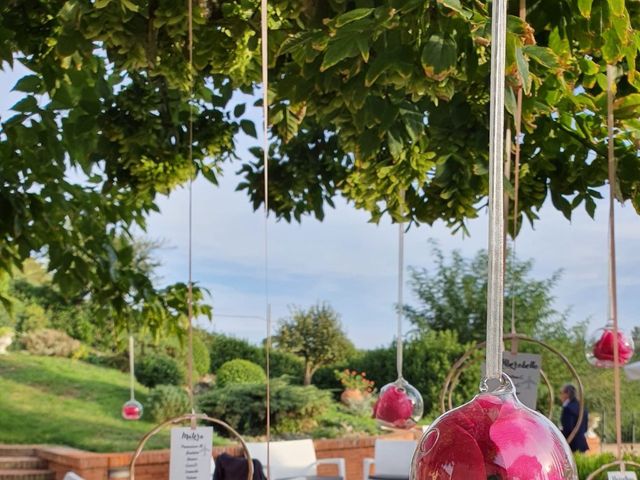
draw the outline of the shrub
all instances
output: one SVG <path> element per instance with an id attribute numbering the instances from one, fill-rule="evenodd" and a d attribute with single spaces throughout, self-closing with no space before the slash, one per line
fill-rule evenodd
<path id="1" fill-rule="evenodd" d="M 603 465 L 613 462 L 615 458 L 613 454 L 604 453 L 606 454 L 592 455 L 587 455 L 579 454 L 575 455 L 576 464 L 578 468 L 578 475 L 580 480 L 584 480 L 593 472 Z M 624 456 L 625 460 L 631 460 L 637 463 L 640 461 L 640 458 L 627 455 Z M 640 468 L 631 467 L 627 467 L 627 471 L 634 472 L 640 476 Z M 594 480 L 608 480 L 607 472 L 604 472 Z M 620 470 L 615 468 L 609 471 L 613 471 Z"/>
<path id="2" fill-rule="evenodd" d="M 304 363 L 301 358 L 291 353 L 277 350 L 271 350 L 270 355 L 270 374 L 272 378 L 287 376 L 292 380 L 292 383 L 302 383 L 304 375 Z M 266 370 L 266 356 L 265 349 L 260 349 L 260 363 Z"/>
<path id="3" fill-rule="evenodd" d="M 184 381 L 184 372 L 175 359 L 163 354 L 152 354 L 146 356 L 136 363 L 136 370 L 135 375 L 137 380 L 142 384 L 150 388 L 154 387 L 161 384 L 172 385 L 181 385 Z"/>
<path id="4" fill-rule="evenodd" d="M 198 336 L 194 334 L 193 341 L 193 365 L 194 371 L 197 375 L 198 379 L 209 373 L 210 365 L 211 362 L 209 349 L 204 341 Z"/>
<path id="5" fill-rule="evenodd" d="M 183 388 L 171 385 L 159 385 L 149 392 L 147 402 L 149 415 L 155 422 L 160 423 L 175 417 L 188 413 L 190 410 L 190 401 L 187 393 Z"/>
<path id="6" fill-rule="evenodd" d="M 282 379 L 271 381 L 271 423 L 275 434 L 303 434 L 311 431 L 318 426 L 317 418 L 326 412 L 331 404 L 330 394 L 313 386 L 290 385 Z M 200 407 L 207 414 L 215 418 L 224 418 L 226 422 L 236 427 L 241 434 L 255 436 L 264 434 L 264 426 L 266 422 L 266 385 L 262 383 L 252 384 L 230 384 L 222 388 L 216 388 L 201 396 L 199 401 Z"/>
<path id="7" fill-rule="evenodd" d="M 24 347 L 30 354 L 45 356 L 52 356 L 69 358 L 73 357 L 78 358 L 78 354 L 82 353 L 82 346 L 80 342 L 72 338 L 64 332 L 51 329 L 41 329 L 26 333 L 21 340 Z"/>
<path id="8" fill-rule="evenodd" d="M 211 360 L 210 365 L 211 372 L 215 372 L 225 363 L 231 360 L 238 359 L 248 360 L 258 364 L 262 363 L 262 356 L 259 348 L 244 340 L 233 337 L 218 334 L 213 336 L 209 346 Z"/>
<path id="9" fill-rule="evenodd" d="M 218 369 L 216 376 L 216 384 L 220 387 L 235 384 L 243 384 L 266 383 L 266 375 L 263 368 L 259 365 L 249 361 L 240 359 L 236 359 L 227 362 Z"/>

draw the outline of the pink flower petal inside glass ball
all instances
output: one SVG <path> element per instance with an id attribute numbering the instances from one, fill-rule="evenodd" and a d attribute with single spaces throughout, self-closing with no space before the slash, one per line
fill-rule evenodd
<path id="1" fill-rule="evenodd" d="M 408 429 L 413 428 L 422 416 L 424 407 L 423 400 L 419 392 L 402 377 L 395 382 L 385 385 L 381 390 L 373 409 L 373 415 L 380 425 L 390 428 L 399 429 Z"/>
<path id="2" fill-rule="evenodd" d="M 578 480 L 575 464 L 569 447 L 561 433 L 546 417 L 524 406 L 517 398 L 511 381 L 507 379 L 507 383 L 492 393 L 481 393 L 470 402 L 441 416 L 430 427 L 420 442 L 412 463 L 411 480 L 517 480 Z"/>
<path id="3" fill-rule="evenodd" d="M 608 326 L 595 332 L 590 338 L 586 345 L 586 355 L 588 362 L 597 367 L 610 368 L 614 366 L 614 343 L 615 337 L 612 325 Z M 630 361 L 634 353 L 634 346 L 633 341 L 630 336 L 626 335 L 622 330 L 618 329 L 618 355 L 620 365 L 625 365 Z"/>
<path id="4" fill-rule="evenodd" d="M 141 403 L 135 400 L 129 400 L 123 405 L 122 410 L 122 417 L 126 420 L 134 421 L 138 420 L 142 417 L 143 411 L 143 407 Z"/>

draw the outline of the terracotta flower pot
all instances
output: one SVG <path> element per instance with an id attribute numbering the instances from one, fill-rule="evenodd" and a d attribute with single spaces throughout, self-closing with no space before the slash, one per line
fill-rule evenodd
<path id="1" fill-rule="evenodd" d="M 365 398 L 364 394 L 361 390 L 355 389 L 345 389 L 342 393 L 340 398 L 342 403 L 348 406 L 362 402 Z"/>

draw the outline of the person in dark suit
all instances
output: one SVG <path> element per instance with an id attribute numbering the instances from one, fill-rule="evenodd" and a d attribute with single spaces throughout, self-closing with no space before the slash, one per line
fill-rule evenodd
<path id="1" fill-rule="evenodd" d="M 567 384 L 562 387 L 560 394 L 560 398 L 562 402 L 562 407 L 561 422 L 563 435 L 568 438 L 575 428 L 578 421 L 580 406 L 580 401 L 577 397 L 576 387 L 570 384 Z M 588 413 L 585 407 L 583 418 L 580 427 L 577 431 L 576 435 L 570 443 L 570 447 L 573 452 L 585 452 L 589 449 L 587 441 L 585 436 L 588 428 Z"/>

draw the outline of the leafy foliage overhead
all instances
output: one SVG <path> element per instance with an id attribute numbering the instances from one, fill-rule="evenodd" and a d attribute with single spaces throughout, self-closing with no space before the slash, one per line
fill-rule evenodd
<path id="1" fill-rule="evenodd" d="M 148 274 L 136 268 L 130 231 L 145 227 L 145 217 L 157 208 L 157 199 L 197 174 L 216 184 L 222 161 L 236 161 L 243 179 L 237 187 L 246 191 L 255 208 L 262 202 L 262 167 L 258 161 L 235 159 L 233 137 L 239 130 L 255 137 L 257 131 L 244 104 L 232 99 L 234 92 L 254 93 L 259 78 L 259 0 L 195 1 L 193 69 L 188 62 L 186 5 L 162 0 L 10 0 L 0 5 L 0 63 L 4 68 L 20 63 L 30 71 L 13 88 L 22 95 L 10 117 L 1 119 L 0 146 L 0 271 L 8 272 L 35 252 L 47 255 L 53 279 L 67 298 L 94 297 L 101 317 L 157 326 L 177 322 L 184 307 L 184 284 L 158 289 Z M 465 219 L 476 216 L 487 194 L 489 35 L 489 2 L 477 0 L 273 0 L 269 1 L 271 131 L 273 139 L 270 207 L 283 219 L 299 219 L 307 213 L 320 217 L 338 194 L 379 219 L 383 214 L 429 224 L 441 219 L 454 228 L 464 227 Z M 568 217 L 581 204 L 593 215 L 605 177 L 605 63 L 617 64 L 616 139 L 620 200 L 630 199 L 640 209 L 640 132 L 637 58 L 640 45 L 640 3 L 622 0 L 529 0 L 526 22 L 509 17 L 507 107 L 513 113 L 517 88 L 525 90 L 521 205 L 532 221 L 547 197 Z M 193 163 L 189 163 L 188 120 L 193 119 Z"/>

